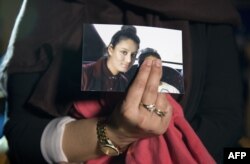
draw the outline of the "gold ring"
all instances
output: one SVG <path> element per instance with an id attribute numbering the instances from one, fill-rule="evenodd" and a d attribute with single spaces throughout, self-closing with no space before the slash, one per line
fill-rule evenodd
<path id="1" fill-rule="evenodd" d="M 154 109 L 154 113 L 155 113 L 160 117 L 164 117 L 166 114 L 167 113 L 156 108 Z"/>
<path id="2" fill-rule="evenodd" d="M 141 102 L 140 105 L 141 105 L 147 110 L 150 112 L 151 112 L 155 111 L 156 107 L 155 108 L 155 104 L 150 104 L 148 105 Z"/>

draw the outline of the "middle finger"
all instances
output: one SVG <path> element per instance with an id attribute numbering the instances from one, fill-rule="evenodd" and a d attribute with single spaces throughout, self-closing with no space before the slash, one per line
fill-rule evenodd
<path id="1" fill-rule="evenodd" d="M 147 82 L 143 95 L 141 100 L 143 104 L 147 105 L 154 104 L 156 102 L 158 91 L 158 87 L 161 79 L 162 73 L 162 67 L 161 60 L 156 59 L 158 60 L 153 60 L 151 69 Z"/>

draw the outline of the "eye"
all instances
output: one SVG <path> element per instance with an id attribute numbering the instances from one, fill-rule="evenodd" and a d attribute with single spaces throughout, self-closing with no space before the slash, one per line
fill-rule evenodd
<path id="1" fill-rule="evenodd" d="M 126 51 L 121 51 L 121 52 L 124 56 L 128 54 L 128 52 Z"/>
<path id="2" fill-rule="evenodd" d="M 137 53 L 132 53 L 131 56 L 131 58 L 134 58 L 132 59 L 136 58 Z"/>

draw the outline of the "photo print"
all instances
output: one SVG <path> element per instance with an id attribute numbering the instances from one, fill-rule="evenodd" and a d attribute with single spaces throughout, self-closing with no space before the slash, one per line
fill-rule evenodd
<path id="1" fill-rule="evenodd" d="M 183 94 L 184 90 L 183 73 L 183 59 L 182 36 L 182 31 L 180 30 L 145 26 L 129 25 L 103 24 L 83 24 L 83 38 L 82 61 L 81 91 L 97 91 L 120 92 L 124 92 L 133 80 L 138 69 L 144 60 L 144 59 L 149 57 L 161 59 L 163 72 L 162 78 L 158 90 L 160 92 L 179 94 Z"/>

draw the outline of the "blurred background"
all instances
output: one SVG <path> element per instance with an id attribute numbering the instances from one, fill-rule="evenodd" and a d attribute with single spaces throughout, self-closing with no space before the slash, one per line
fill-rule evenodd
<path id="1" fill-rule="evenodd" d="M 2 58 L 1 58 L 6 51 L 6 50 L 11 32 L 12 29 L 15 21 L 15 19 L 19 10 L 22 0 L 0 0 L 0 63 Z M 7 159 L 6 153 L 8 149 L 7 139 L 3 136 L 3 125 L 6 120 L 5 113 L 6 115 L 5 106 L 5 99 L 0 92 L 0 164 L 9 164 L 8 157 Z"/>
<path id="2" fill-rule="evenodd" d="M 231 0 L 236 7 L 242 19 L 242 25 L 236 29 L 235 33 L 236 41 L 238 45 L 241 60 L 242 72 L 242 76 L 244 84 L 245 116 L 245 130 L 244 134 L 239 142 L 240 146 L 245 147 L 250 147 L 250 0 Z M 23 0 L 0 0 L 0 59 L 1 61 L 1 56 L 5 53 L 8 42 L 12 28 L 14 24 L 15 18 Z M 0 97 L 0 164 L 7 164 L 8 162 L 7 158 L 5 154 L 8 148 L 6 140 L 2 134 L 2 126 L 4 122 L 4 107 L 5 107 L 4 103 L 5 99 Z"/>
<path id="3" fill-rule="evenodd" d="M 242 73 L 243 80 L 244 84 L 244 88 L 245 108 L 245 134 L 239 142 L 242 147 L 250 147 L 250 1 L 248 0 L 233 0 L 233 2 L 236 7 L 237 8 L 242 20 L 242 24 L 241 25 L 236 31 L 235 35 L 238 46 L 241 59 Z"/>

